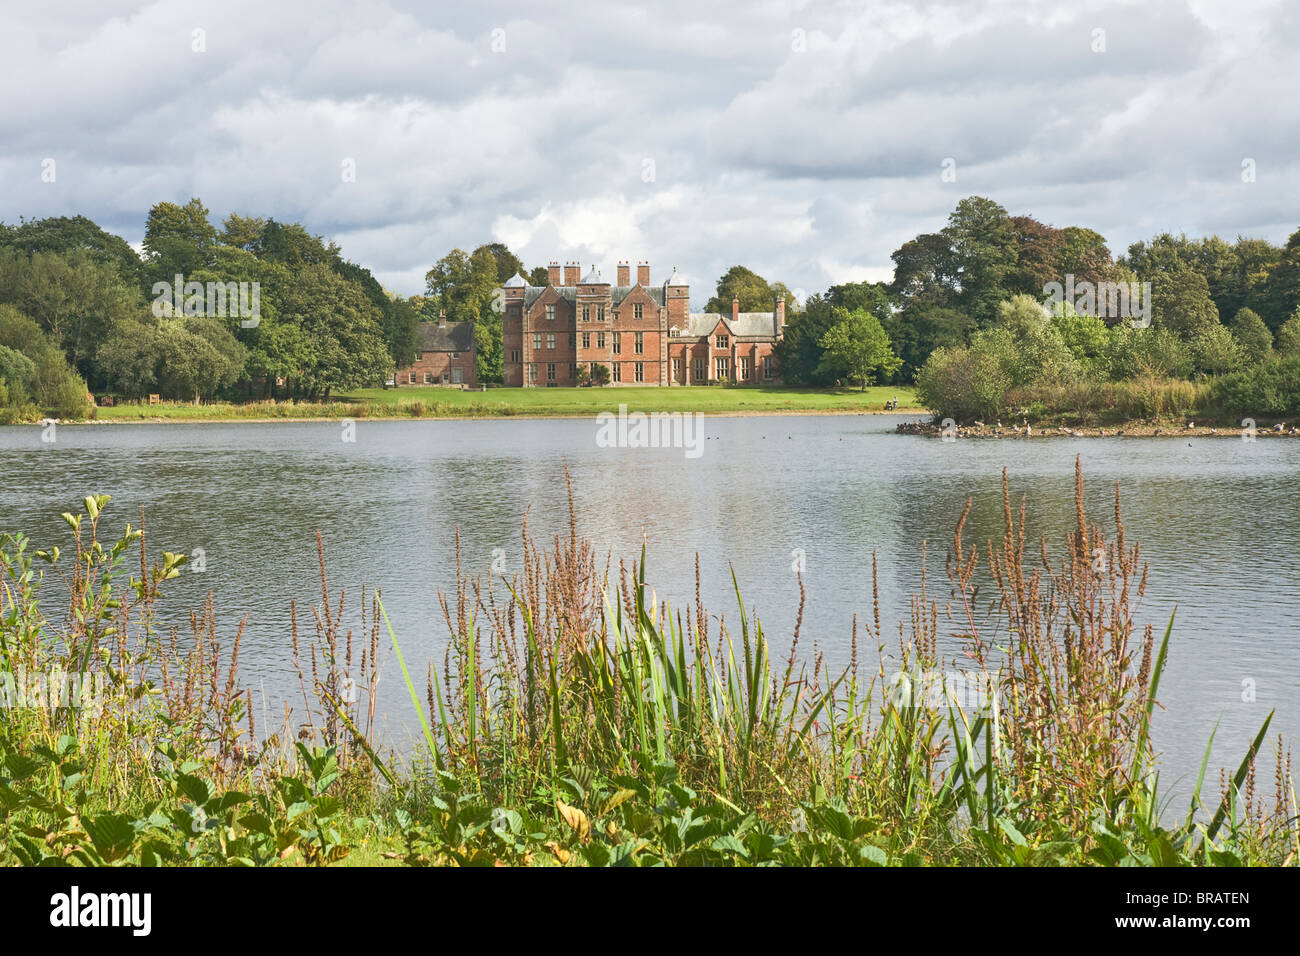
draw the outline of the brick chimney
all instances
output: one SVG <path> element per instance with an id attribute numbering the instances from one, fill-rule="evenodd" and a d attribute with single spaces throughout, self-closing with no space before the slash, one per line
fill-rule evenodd
<path id="1" fill-rule="evenodd" d="M 777 298 L 775 309 L 775 330 L 778 337 L 782 335 L 784 324 L 785 326 L 785 300 L 783 295 Z"/>
<path id="2" fill-rule="evenodd" d="M 617 286 L 630 286 L 630 263 L 625 260 L 619 262 L 617 268 Z"/>
<path id="3" fill-rule="evenodd" d="M 637 281 L 639 285 L 647 288 L 651 285 L 650 272 L 650 264 L 647 262 L 639 262 L 637 269 Z"/>
<path id="4" fill-rule="evenodd" d="M 447 325 L 446 310 L 442 309 L 439 314 L 439 329 L 446 329 Z"/>
<path id="5" fill-rule="evenodd" d="M 731 317 L 733 322 L 738 320 L 740 310 L 738 297 L 733 296 L 732 309 L 732 313 Z"/>
<path id="6" fill-rule="evenodd" d="M 561 285 L 561 268 L 558 261 L 551 261 L 548 265 L 548 285 L 557 287 Z"/>
<path id="7" fill-rule="evenodd" d="M 565 265 L 564 274 L 564 286 L 577 286 L 580 281 L 580 264 L 576 262 L 570 262 Z"/>

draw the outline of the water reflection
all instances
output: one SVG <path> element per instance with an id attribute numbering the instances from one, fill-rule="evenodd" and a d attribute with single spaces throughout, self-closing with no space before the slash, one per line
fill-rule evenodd
<path id="1" fill-rule="evenodd" d="M 1016 504 L 1026 495 L 1029 541 L 1044 533 L 1055 543 L 1073 525 L 1073 457 L 1083 455 L 1089 515 L 1113 532 L 1113 483 L 1122 486 L 1129 539 L 1141 542 L 1153 575 L 1139 618 L 1162 627 L 1176 606 L 1179 618 L 1156 731 L 1172 775 L 1193 774 L 1214 722 L 1222 718 L 1213 760 L 1233 763 L 1269 709 L 1279 710 L 1274 726 L 1293 738 L 1300 727 L 1296 542 L 1300 539 L 1300 443 L 1280 440 L 1128 439 L 940 442 L 888 433 L 897 419 L 865 416 L 708 419 L 702 457 L 689 461 L 679 449 L 599 449 L 595 421 L 358 422 L 356 444 L 342 442 L 336 422 L 60 427 L 55 445 L 41 445 L 38 428 L 0 428 L 0 530 L 25 529 L 41 547 L 68 542 L 59 515 L 93 491 L 114 495 L 108 518 L 117 526 L 145 514 L 153 550 L 205 551 L 207 571 L 172 581 L 167 601 L 178 623 L 211 591 L 225 635 L 248 615 L 241 665 L 254 694 L 265 693 L 271 713 L 294 695 L 289 679 L 289 601 L 319 602 L 314 533 L 323 533 L 332 584 L 345 587 L 357 627 L 361 585 L 382 588 L 395 627 L 415 661 L 439 652 L 446 633 L 435 595 L 454 584 L 456 529 L 465 570 L 487 576 L 497 555 L 513 573 L 521 564 L 520 523 L 527 512 L 532 533 L 543 543 L 568 530 L 565 466 L 571 471 L 580 527 L 602 555 L 631 562 L 647 544 L 649 577 L 659 594 L 679 605 L 694 599 L 696 553 L 705 605 L 734 621 L 733 568 L 747 605 L 758 608 L 777 655 L 787 648 L 799 596 L 791 552 L 803 550 L 807 599 L 802 640 L 836 661 L 847 660 L 852 616 L 870 619 L 872 552 L 879 554 L 882 615 L 891 639 L 920 581 L 921 542 L 929 541 L 930 591 L 942 600 L 948 592 L 943 566 L 954 523 L 968 497 L 974 499 L 965 539 L 974 544 L 1001 537 L 1000 470 L 1008 468 Z M 408 700 L 390 670 L 380 704 L 395 741 L 413 732 Z M 1243 701 L 1243 681 L 1255 681 L 1255 701 Z"/>

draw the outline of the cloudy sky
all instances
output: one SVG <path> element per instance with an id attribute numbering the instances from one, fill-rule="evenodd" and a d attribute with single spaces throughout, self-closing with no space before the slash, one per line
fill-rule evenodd
<path id="1" fill-rule="evenodd" d="M 1160 231 L 1261 236 L 1280 242 L 1300 225 L 1300 5 L 1292 0 L 1125 2 L 683 2 L 411 3 L 78 1 L 6 5 L 0 37 L 0 220 L 83 213 L 135 243 L 152 203 L 200 196 L 218 221 L 231 211 L 298 222 L 332 239 L 394 292 L 420 293 L 428 266 L 450 249 L 503 240 L 533 267 L 554 258 L 600 264 L 608 276 L 619 259 L 649 259 L 659 282 L 675 264 L 694 286 L 698 307 L 726 268 L 739 262 L 807 294 L 841 281 L 888 278 L 892 250 L 916 233 L 937 230 L 960 197 L 977 193 L 1058 226 L 1085 225 L 1104 233 L 1115 251 Z"/>

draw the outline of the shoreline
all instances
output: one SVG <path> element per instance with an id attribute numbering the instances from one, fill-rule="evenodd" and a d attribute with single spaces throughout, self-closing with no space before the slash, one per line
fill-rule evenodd
<path id="1" fill-rule="evenodd" d="M 43 427 L 48 420 L 62 426 L 181 424 L 251 424 L 364 421 L 484 421 L 593 419 L 602 412 L 617 414 L 617 409 L 603 408 L 568 414 L 552 412 L 534 413 L 438 415 L 364 414 L 359 416 L 337 415 L 281 416 L 156 416 L 133 418 L 105 418 L 68 420 L 49 419 L 33 422 L 14 422 L 13 426 Z M 806 409 L 740 409 L 719 411 L 647 409 L 644 414 L 697 414 L 712 418 L 753 417 L 834 416 L 926 415 L 928 410 L 917 408 L 903 408 L 896 410 L 841 408 L 837 409 L 810 408 Z M 643 410 L 630 408 L 629 413 Z"/>
<path id="2" fill-rule="evenodd" d="M 1010 425 L 994 426 L 984 425 L 956 426 L 955 435 L 959 438 L 990 439 L 1085 438 L 1179 438 L 1183 437 L 1249 439 L 1240 426 L 1203 425 L 1197 427 L 1194 423 L 1162 420 L 1134 420 L 1114 425 L 1102 426 L 1071 426 L 1030 424 L 1026 435 L 1024 426 Z M 896 429 L 897 434 L 942 438 L 943 430 L 941 425 L 928 420 L 902 423 Z M 1280 431 L 1271 423 L 1257 425 L 1254 438 L 1283 438 L 1300 436 L 1300 428 L 1285 421 Z"/>

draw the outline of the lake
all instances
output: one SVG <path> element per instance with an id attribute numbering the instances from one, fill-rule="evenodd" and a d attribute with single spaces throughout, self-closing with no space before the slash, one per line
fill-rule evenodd
<path id="1" fill-rule="evenodd" d="M 1300 727 L 1300 441 L 1217 438 L 962 440 L 952 443 L 891 433 L 900 417 L 849 415 L 707 418 L 699 457 L 671 448 L 601 448 L 595 420 L 357 421 L 352 442 L 339 422 L 58 426 L 55 442 L 42 443 L 40 427 L 0 427 L 0 531 L 25 531 L 38 547 L 72 548 L 70 531 L 58 516 L 92 492 L 113 495 L 105 520 L 114 531 L 145 513 L 151 551 L 204 552 L 205 571 L 185 571 L 165 589 L 164 616 L 183 624 L 211 590 L 226 643 L 243 615 L 249 619 L 240 659 L 242 678 L 278 724 L 279 702 L 298 695 L 289 660 L 289 600 L 297 598 L 308 634 L 306 606 L 319 600 L 314 534 L 323 533 L 331 585 L 346 588 L 355 613 L 362 585 L 380 589 L 408 660 L 417 676 L 447 638 L 436 595 L 455 586 L 455 529 L 461 529 L 461 563 L 470 574 L 520 570 L 520 521 L 530 508 L 530 530 L 542 545 L 568 526 L 565 467 L 571 472 L 580 529 L 603 554 L 632 561 L 646 542 L 649 578 L 659 596 L 679 605 L 694 600 L 697 553 L 705 606 L 735 622 L 732 567 L 747 605 L 758 610 L 776 657 L 788 650 L 799 594 L 792 566 L 802 552 L 807 596 L 800 651 L 847 663 L 852 617 L 871 618 L 871 556 L 877 552 L 889 652 L 919 583 L 922 540 L 929 540 L 930 592 L 947 597 L 944 558 L 965 499 L 974 498 L 967 544 L 1001 535 L 1000 472 L 1007 467 L 1014 496 L 1027 495 L 1030 540 L 1047 533 L 1052 557 L 1073 522 L 1073 460 L 1082 455 L 1090 516 L 1111 530 L 1113 485 L 1122 487 L 1127 532 L 1151 566 L 1150 586 L 1135 618 L 1162 631 L 1174 607 L 1178 615 L 1154 733 L 1164 766 L 1162 785 L 1184 790 L 1217 720 L 1220 724 L 1210 767 L 1236 763 L 1270 708 L 1278 710 L 1272 727 L 1293 742 Z M 390 648 L 384 662 L 380 708 L 388 744 L 403 745 L 416 725 Z M 875 652 L 862 641 L 861 662 L 874 667 Z"/>

